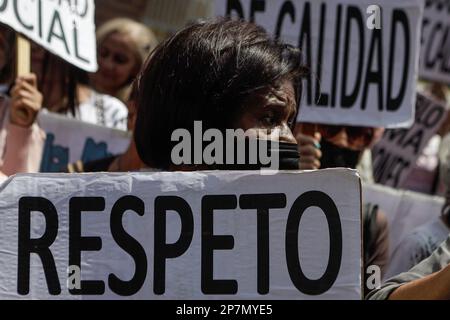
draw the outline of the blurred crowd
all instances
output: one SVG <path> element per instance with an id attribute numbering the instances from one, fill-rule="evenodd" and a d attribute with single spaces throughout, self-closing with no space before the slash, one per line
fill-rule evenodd
<path id="1" fill-rule="evenodd" d="M 300 50 L 271 38 L 264 30 L 250 23 L 223 20 L 192 23 L 159 42 L 152 30 L 142 23 L 126 18 L 117 18 L 106 22 L 97 29 L 98 72 L 90 74 L 73 66 L 36 44 L 32 44 L 31 74 L 15 77 L 15 33 L 5 26 L 0 26 L 0 175 L 3 179 L 14 174 L 38 172 L 46 136 L 38 121 L 38 113 L 56 113 L 88 123 L 134 132 L 130 146 L 123 154 L 85 163 L 79 161 L 68 166 L 65 172 L 122 172 L 152 170 L 190 171 L 208 169 L 226 169 L 206 165 L 178 166 L 170 162 L 172 145 L 171 134 L 177 127 L 192 130 L 193 121 L 202 121 L 204 128 L 240 128 L 254 131 L 255 138 L 264 140 L 263 130 L 277 131 L 281 149 L 286 146 L 286 160 L 293 159 L 286 168 L 311 170 L 340 167 L 358 169 L 363 180 L 373 182 L 370 148 L 383 136 L 384 128 L 375 128 L 296 123 L 296 119 L 301 105 L 302 79 L 308 71 L 303 64 Z M 431 256 L 448 237 L 450 232 L 450 183 L 449 148 L 450 116 L 421 155 L 407 184 L 410 190 L 446 197 L 446 203 L 442 211 L 442 216 L 417 230 L 413 230 L 393 256 L 387 269 L 389 256 L 388 224 L 385 214 L 375 206 L 365 203 L 363 213 L 364 242 L 364 266 L 377 265 L 381 268 L 384 278 L 389 279 L 409 270 Z M 450 92 L 448 86 L 436 83 L 422 83 L 421 88 L 442 102 L 450 103 Z M 391 285 L 389 293 L 380 297 L 387 298 L 397 287 Z M 421 279 L 426 279 L 428 268 Z"/>

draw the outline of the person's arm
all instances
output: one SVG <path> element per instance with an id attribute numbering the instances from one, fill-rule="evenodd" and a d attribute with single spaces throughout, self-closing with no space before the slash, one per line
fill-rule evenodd
<path id="1" fill-rule="evenodd" d="M 446 241 L 440 245 L 438 249 L 434 251 L 430 257 L 421 262 L 409 271 L 390 279 L 380 288 L 372 291 L 368 294 L 367 299 L 372 300 L 407 300 L 411 299 L 415 300 L 436 299 L 450 299 L 450 236 Z"/>
<path id="2" fill-rule="evenodd" d="M 0 184 L 4 182 L 7 178 L 6 174 L 5 176 L 0 170 Z"/>
<path id="3" fill-rule="evenodd" d="M 405 284 L 393 291 L 389 297 L 389 300 L 450 300 L 450 265 L 438 272 L 417 280 Z"/>
<path id="4" fill-rule="evenodd" d="M 37 78 L 35 74 L 31 74 L 23 76 L 17 78 L 14 87 L 12 88 L 11 95 L 10 122 L 15 125 L 27 128 L 31 127 L 35 122 L 38 112 L 41 110 L 43 102 L 43 96 L 39 91 L 37 87 Z"/>
<path id="5" fill-rule="evenodd" d="M 6 146 L 2 161 L 3 163 L 1 169 L 4 174 L 9 175 L 13 175 L 17 173 L 30 173 L 39 172 L 44 145 L 46 136 L 43 130 L 38 127 L 37 124 L 33 124 L 30 128 L 26 128 L 9 123 L 7 127 Z"/>
<path id="6" fill-rule="evenodd" d="M 1 169 L 4 174 L 11 175 L 18 173 L 38 172 L 39 170 L 45 139 L 45 133 L 38 126 L 35 122 L 38 113 L 42 106 L 43 97 L 37 88 L 37 80 L 34 74 L 18 77 L 11 93 L 10 112 L 10 120 L 6 127 L 6 133 L 7 131 L 4 153 L 1 160 Z"/>

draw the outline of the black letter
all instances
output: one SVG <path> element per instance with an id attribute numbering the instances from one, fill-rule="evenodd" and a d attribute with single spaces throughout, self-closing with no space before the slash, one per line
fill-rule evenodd
<path id="1" fill-rule="evenodd" d="M 323 56 L 324 34 L 325 25 L 326 9 L 326 4 L 322 3 L 321 8 L 320 27 L 318 51 L 317 64 L 316 90 L 316 94 L 315 98 L 317 106 L 328 106 L 329 95 L 321 92 L 320 83 L 321 78 L 322 80 L 322 68 Z"/>
<path id="2" fill-rule="evenodd" d="M 78 49 L 78 32 L 75 22 L 74 24 L 73 32 L 74 42 L 74 46 L 75 56 L 82 61 L 86 63 L 89 63 L 89 60 L 81 56 L 80 55 Z"/>
<path id="3" fill-rule="evenodd" d="M 341 107 L 345 108 L 349 108 L 353 106 L 357 99 L 361 82 L 362 73 L 363 69 L 364 49 L 365 47 L 364 43 L 363 20 L 361 13 L 358 7 L 353 6 L 349 6 L 347 10 L 347 19 L 345 35 L 345 40 L 343 68 L 343 73 L 341 95 Z M 348 72 L 349 56 L 349 50 L 351 35 L 352 28 L 351 27 L 351 21 L 354 19 L 357 24 L 358 28 L 357 29 L 359 33 L 359 52 L 358 67 L 356 72 L 356 76 L 355 85 L 352 92 L 348 95 L 346 94 Z M 352 61 L 352 64 L 356 64 L 356 61 Z M 338 48 L 334 49 L 338 51 Z"/>
<path id="4" fill-rule="evenodd" d="M 338 210 L 334 202 L 329 196 L 322 192 L 312 191 L 304 194 L 297 198 L 290 211 L 287 223 L 286 238 L 286 253 L 288 270 L 291 278 L 295 286 L 300 292 L 310 295 L 319 295 L 324 293 L 330 289 L 336 280 L 339 273 L 342 256 L 342 229 Z M 313 206 L 318 207 L 324 212 L 328 223 L 330 243 L 329 258 L 327 268 L 323 276 L 317 280 L 310 280 L 303 273 L 299 259 L 298 244 L 299 226 L 302 216 L 306 209 Z"/>
<path id="5" fill-rule="evenodd" d="M 65 47 L 67 54 L 70 54 L 63 28 L 60 16 L 59 15 L 58 11 L 55 11 L 54 14 L 50 27 L 49 32 L 47 39 L 47 41 L 50 45 L 53 37 L 54 36 L 62 41 Z M 61 34 L 57 34 L 54 32 L 54 28 L 56 24 L 57 21 L 58 23 Z"/>
<path id="6" fill-rule="evenodd" d="M 165 293 L 165 279 L 166 259 L 179 257 L 187 251 L 193 239 L 194 227 L 194 223 L 192 211 L 188 203 L 182 198 L 174 196 L 169 196 L 165 197 L 157 197 L 155 200 L 154 245 L 154 294 L 161 295 Z M 177 242 L 173 244 L 166 244 L 166 212 L 170 210 L 177 211 L 181 219 L 181 235 Z"/>
<path id="7" fill-rule="evenodd" d="M 19 13 L 18 4 L 18 0 L 14 0 L 14 12 L 18 22 L 26 29 L 32 31 L 34 29 L 33 25 L 26 25 L 24 21 L 21 18 Z"/>
<path id="8" fill-rule="evenodd" d="M 255 13 L 258 12 L 264 12 L 265 10 L 265 0 L 251 0 L 250 17 L 250 22 L 255 22 Z"/>
<path id="9" fill-rule="evenodd" d="M 231 17 L 231 12 L 234 11 L 239 15 L 239 19 L 243 19 L 245 18 L 242 6 L 239 0 L 228 0 L 227 2 L 226 15 L 227 17 Z"/>
<path id="10" fill-rule="evenodd" d="M 50 295 L 60 295 L 61 289 L 54 259 L 52 254 L 49 248 L 56 239 L 58 232 L 58 215 L 55 207 L 50 201 L 44 198 L 34 197 L 24 197 L 19 200 L 18 235 L 18 273 L 17 277 L 18 281 L 18 293 L 21 295 L 27 295 L 29 292 L 30 264 L 30 253 L 36 253 L 41 259 Z M 46 229 L 44 235 L 39 239 L 30 239 L 31 211 L 41 212 L 44 216 L 46 221 Z"/>
<path id="11" fill-rule="evenodd" d="M 434 40 L 435 38 L 439 33 L 438 31 L 442 29 L 442 26 L 440 22 L 437 22 L 433 27 L 431 32 L 430 33 L 426 48 L 425 60 L 425 64 L 426 68 L 433 69 L 438 59 L 438 54 L 435 55 L 434 58 L 430 58 L 433 47 Z"/>
<path id="12" fill-rule="evenodd" d="M 335 37 L 335 47 L 333 65 L 333 76 L 332 80 L 331 101 L 331 107 L 335 107 L 336 97 L 336 90 L 338 74 L 339 70 L 338 65 L 339 67 L 339 49 L 341 34 L 341 27 L 342 5 L 338 5 L 337 10 L 336 32 Z"/>
<path id="13" fill-rule="evenodd" d="M 311 22 L 310 3 L 306 1 L 304 9 L 302 20 L 301 29 L 299 37 L 298 47 L 304 51 L 306 55 L 306 59 L 305 64 L 308 66 L 312 66 L 311 49 Z M 307 84 L 307 104 L 312 106 L 312 85 L 311 72 L 307 72 L 306 78 Z M 306 44 L 307 45 L 303 46 L 304 39 L 306 39 Z"/>
<path id="14" fill-rule="evenodd" d="M 84 18 L 87 14 L 87 13 L 89 10 L 89 1 L 85 0 L 84 1 L 84 5 L 85 3 L 84 10 L 85 11 L 80 11 L 78 7 L 78 0 L 76 3 L 76 7 L 78 16 L 82 18 Z"/>
<path id="15" fill-rule="evenodd" d="M 102 242 L 100 237 L 81 237 L 81 216 L 82 212 L 102 212 L 105 208 L 105 199 L 102 197 L 72 197 L 69 202 L 69 265 L 79 267 L 81 271 L 81 251 L 100 251 L 102 247 Z M 81 281 L 81 289 L 73 289 L 68 291 L 73 295 L 102 295 L 105 291 L 105 285 L 103 281 Z"/>
<path id="16" fill-rule="evenodd" d="M 289 15 L 290 17 L 292 22 L 295 23 L 296 18 L 294 5 L 293 5 L 291 1 L 285 1 L 280 11 L 280 13 L 277 20 L 277 25 L 276 27 L 275 36 L 277 39 L 280 38 L 281 34 L 282 27 L 285 15 Z"/>
<path id="17" fill-rule="evenodd" d="M 2 12 L 6 9 L 8 2 L 8 0 L 3 0 L 2 5 L 0 7 L 0 12 Z"/>
<path id="18" fill-rule="evenodd" d="M 366 109 L 368 95 L 369 85 L 372 84 L 376 84 L 378 87 L 378 107 L 379 111 L 383 111 L 383 101 L 384 103 L 383 94 L 383 47 L 381 30 L 375 29 L 372 34 L 372 39 L 369 50 L 369 57 L 367 63 L 366 75 L 364 83 L 362 99 L 361 106 L 361 111 Z M 375 55 L 377 58 L 377 65 L 375 71 L 372 70 L 372 63 Z M 377 50 L 375 50 L 375 46 L 377 46 Z"/>
<path id="19" fill-rule="evenodd" d="M 125 230 L 122 224 L 122 219 L 124 214 L 127 210 L 131 210 L 135 212 L 140 216 L 143 216 L 145 212 L 145 205 L 142 200 L 134 196 L 125 196 L 117 201 L 111 211 L 111 221 L 110 219 L 112 237 L 120 247 L 132 257 L 135 263 L 135 273 L 132 279 L 128 281 L 123 281 L 113 274 L 109 275 L 108 283 L 112 291 L 121 296 L 130 296 L 136 294 L 142 287 L 145 281 L 147 272 L 147 261 L 145 251 L 138 241 L 129 235 Z"/>
<path id="20" fill-rule="evenodd" d="M 392 30 L 390 48 L 389 69 L 387 95 L 388 100 L 385 108 L 389 111 L 394 111 L 398 110 L 405 94 L 410 65 L 409 64 L 410 33 L 408 22 L 408 18 L 404 12 L 400 10 L 394 10 L 393 17 L 392 26 L 391 28 Z M 398 96 L 393 98 L 391 97 L 392 93 L 393 78 L 394 66 L 394 51 L 395 51 L 397 23 L 403 26 L 404 30 L 405 40 L 404 46 L 405 54 L 403 61 L 403 66 L 404 66 L 402 74 L 403 76 L 400 90 Z"/>
<path id="21" fill-rule="evenodd" d="M 206 294 L 218 294 L 216 295 L 236 294 L 238 290 L 238 285 L 236 280 L 214 280 L 213 273 L 214 268 L 213 263 L 214 250 L 230 250 L 234 248 L 234 238 L 231 236 L 215 236 L 213 231 L 214 211 L 216 209 L 228 210 L 237 208 L 237 197 L 233 195 L 223 195 L 219 196 L 205 196 L 202 200 L 202 245 L 201 280 L 202 293 Z"/>
<path id="22" fill-rule="evenodd" d="M 257 243 L 258 259 L 257 265 L 258 267 L 258 292 L 261 296 L 269 293 L 269 269 L 270 271 L 269 262 L 269 240 L 270 242 L 269 233 L 269 209 L 281 209 L 286 207 L 286 194 L 256 194 L 254 195 L 242 195 L 239 201 L 241 209 L 257 209 L 257 225 L 258 239 Z"/>

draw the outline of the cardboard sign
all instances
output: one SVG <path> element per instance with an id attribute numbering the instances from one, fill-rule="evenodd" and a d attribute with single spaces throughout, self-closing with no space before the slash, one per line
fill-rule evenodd
<path id="1" fill-rule="evenodd" d="M 5 183 L 0 190 L 0 299 L 202 299 L 361 299 L 361 194 L 359 177 L 355 171 L 337 169 L 320 172 L 281 172 L 274 176 L 263 176 L 256 172 L 137 173 L 133 174 L 19 175 Z"/>
<path id="2" fill-rule="evenodd" d="M 444 199 L 439 197 L 435 197 L 413 192 L 395 189 L 381 185 L 363 184 L 363 203 L 370 203 L 379 206 L 379 209 L 383 211 L 387 218 L 389 226 L 389 252 L 391 256 L 404 237 L 408 235 L 416 228 L 432 221 L 441 214 L 441 210 L 444 203 Z"/>
<path id="3" fill-rule="evenodd" d="M 94 0 L 60 1 L 36 0 L 0 0 L 0 22 L 8 25 L 17 32 L 23 34 L 49 51 L 59 56 L 70 63 L 80 68 L 89 72 L 93 72 L 97 71 L 97 61 L 95 27 L 94 19 L 95 11 Z"/>
<path id="4" fill-rule="evenodd" d="M 215 11 L 217 15 L 243 18 L 263 26 L 270 33 L 293 45 L 303 49 L 304 63 L 310 70 L 310 75 L 304 80 L 302 107 L 298 121 L 305 122 L 380 127 L 401 127 L 410 125 L 414 118 L 415 92 L 420 42 L 420 29 L 423 10 L 422 0 L 379 0 L 376 7 L 371 0 L 320 1 L 286 0 L 260 1 L 244 0 L 215 0 Z"/>
<path id="5" fill-rule="evenodd" d="M 414 125 L 408 129 L 394 129 L 386 130 L 381 141 L 372 148 L 372 153 L 374 176 L 376 182 L 385 185 L 395 187 L 402 187 L 403 183 L 413 168 L 422 151 L 426 146 L 429 141 L 437 132 L 446 118 L 448 110 L 446 105 L 424 95 L 419 93 L 417 97 L 416 110 L 416 119 Z"/>
<path id="6" fill-rule="evenodd" d="M 420 61 L 420 76 L 425 79 L 438 82 L 450 84 L 450 2 L 441 0 L 426 0 L 425 5 L 422 34 L 422 45 Z"/>
<path id="7" fill-rule="evenodd" d="M 50 113 L 40 113 L 38 120 L 40 126 L 46 132 L 47 136 L 41 164 L 41 172 L 58 172 L 65 171 L 68 165 L 80 160 L 84 163 L 101 159 L 120 154 L 126 151 L 130 143 L 130 134 L 124 131 L 113 129 L 91 124 L 56 114 Z"/>

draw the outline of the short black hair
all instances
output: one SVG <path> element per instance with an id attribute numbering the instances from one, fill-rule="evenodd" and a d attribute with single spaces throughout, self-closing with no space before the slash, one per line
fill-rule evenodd
<path id="1" fill-rule="evenodd" d="M 222 130 L 233 127 L 231 123 L 238 113 L 245 99 L 254 91 L 276 85 L 279 80 L 287 79 L 292 80 L 296 93 L 298 109 L 301 92 L 301 78 L 305 76 L 300 50 L 270 37 L 263 28 L 252 23 L 221 18 L 216 20 L 197 23 L 189 26 L 175 34 L 159 45 L 147 60 L 138 78 L 139 86 L 137 105 L 138 109 L 135 132 L 135 140 L 138 153 L 144 163 L 153 168 L 168 169 L 171 163 L 171 152 L 175 143 L 170 141 L 173 131 L 182 128 L 193 132 L 194 121 L 202 121 L 203 130 L 214 128 Z"/>

